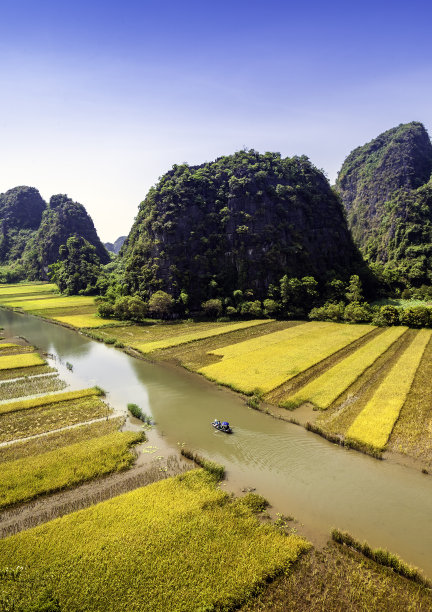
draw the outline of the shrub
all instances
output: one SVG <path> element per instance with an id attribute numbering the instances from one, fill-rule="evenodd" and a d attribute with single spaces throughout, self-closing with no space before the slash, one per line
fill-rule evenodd
<path id="1" fill-rule="evenodd" d="M 390 305 L 386 305 L 381 307 L 379 312 L 380 316 L 384 322 L 384 324 L 389 326 L 394 325 L 398 325 L 400 321 L 399 310 L 394 306 Z"/>
<path id="2" fill-rule="evenodd" d="M 421 306 L 416 306 L 402 310 L 400 316 L 400 320 L 401 324 L 416 328 L 426 327 L 430 325 L 431 321 L 430 311 L 427 307 Z"/>
<path id="3" fill-rule="evenodd" d="M 98 314 L 103 318 L 110 318 L 114 316 L 115 312 L 115 310 L 114 305 L 109 302 L 100 302 L 98 306 Z"/>
<path id="4" fill-rule="evenodd" d="M 367 303 L 362 303 L 354 302 L 347 305 L 344 310 L 344 317 L 345 321 L 352 323 L 370 322 L 372 318 L 372 313 L 370 308 Z"/>
<path id="5" fill-rule="evenodd" d="M 307 317 L 311 320 L 325 321 L 329 321 L 338 322 L 343 320 L 344 312 L 344 306 L 343 302 L 336 303 L 334 302 L 328 302 L 321 307 L 313 308 Z"/>
<path id="6" fill-rule="evenodd" d="M 206 316 L 213 318 L 219 317 L 222 313 L 223 308 L 222 301 L 218 298 L 213 298 L 215 299 L 210 299 L 202 303 L 202 308 Z"/>
<path id="7" fill-rule="evenodd" d="M 154 293 L 150 298 L 148 304 L 148 308 L 150 315 L 160 318 L 164 319 L 169 317 L 172 313 L 174 306 L 174 301 L 173 297 L 169 294 L 163 291 L 159 290 Z"/>

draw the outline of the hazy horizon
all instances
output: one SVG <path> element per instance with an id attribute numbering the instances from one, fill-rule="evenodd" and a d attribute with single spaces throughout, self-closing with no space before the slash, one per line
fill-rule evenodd
<path id="1" fill-rule="evenodd" d="M 103 242 L 128 234 L 139 205 L 150 188 L 175 163 L 198 164 L 246 147 L 262 151 L 279 151 L 284 157 L 304 154 L 333 181 L 347 153 L 401 122 L 421 121 L 432 134 L 432 71 L 429 27 L 432 6 L 424 0 L 406 4 L 387 1 L 350 6 L 342 2 L 309 2 L 306 6 L 272 0 L 264 5 L 256 0 L 204 4 L 195 0 L 183 4 L 167 1 L 85 3 L 79 0 L 68 6 L 48 0 L 36 4 L 27 0 L 3 6 L 0 66 L 3 87 L 0 101 L 2 134 L 0 192 L 22 184 L 36 187 L 46 201 L 54 193 L 64 193 L 85 205 Z"/>

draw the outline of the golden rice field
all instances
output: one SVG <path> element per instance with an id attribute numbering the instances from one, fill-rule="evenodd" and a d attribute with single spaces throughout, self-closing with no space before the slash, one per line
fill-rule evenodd
<path id="1" fill-rule="evenodd" d="M 326 409 L 374 363 L 406 330 L 406 327 L 390 327 L 359 348 L 353 353 L 304 386 L 285 401 L 280 404 L 285 407 L 294 408 L 306 402 L 310 402 L 320 409 Z"/>
<path id="2" fill-rule="evenodd" d="M 43 365 L 47 362 L 36 353 L 26 353 L 28 354 L 8 355 L 0 355 L 0 370 L 10 370 L 20 368 L 25 368 L 34 366 Z"/>
<path id="3" fill-rule="evenodd" d="M 33 457 L 62 447 L 107 435 L 116 432 L 124 421 L 119 417 L 83 425 L 63 430 L 52 432 L 42 436 L 36 436 L 27 440 L 21 441 L 17 441 L 11 444 L 0 446 L 0 463 L 9 462 L 24 458 Z"/>
<path id="4" fill-rule="evenodd" d="M 97 328 L 107 326 L 124 325 L 124 321 L 121 321 L 113 319 L 103 319 L 95 314 L 71 314 L 73 315 L 59 316 L 49 316 L 54 320 L 64 324 L 79 328 Z"/>
<path id="5" fill-rule="evenodd" d="M 97 397 L 92 396 L 45 405 L 26 410 L 20 410 L 12 412 L 7 412 L 0 414 L 0 442 L 12 441 L 74 425 L 87 422 L 96 419 L 101 419 L 109 415 L 109 407 Z"/>
<path id="6" fill-rule="evenodd" d="M 40 397 L 27 399 L 22 399 L 7 403 L 0 404 L 0 415 L 6 413 L 21 411 L 43 406 L 62 403 L 88 397 L 99 397 L 102 393 L 99 388 L 94 387 L 85 389 L 63 392 L 65 393 L 57 393 Z"/>
<path id="7" fill-rule="evenodd" d="M 45 376 L 29 377 L 24 377 L 8 381 L 0 382 L 0 400 L 5 401 L 24 396 L 44 393 L 48 394 L 53 392 L 62 390 L 66 387 L 66 383 L 55 374 L 49 374 Z"/>
<path id="8" fill-rule="evenodd" d="M 396 421 L 409 392 L 424 351 L 431 337 L 432 331 L 428 330 L 420 330 L 412 342 L 402 354 L 365 407 L 355 420 L 347 432 L 347 439 L 351 439 L 379 450 L 384 449 Z"/>
<path id="9" fill-rule="evenodd" d="M 63 296 L 59 297 L 50 297 L 38 299 L 18 300 L 7 301 L 7 307 L 18 308 L 30 313 L 35 310 L 42 311 L 45 309 L 44 308 L 48 309 L 74 306 L 78 307 L 92 305 L 94 304 L 94 297 L 88 296 L 68 296 L 66 297 Z"/>
<path id="10" fill-rule="evenodd" d="M 2 296 L 11 295 L 29 294 L 48 293 L 55 293 L 59 291 L 56 285 L 52 283 L 43 283 L 39 284 L 35 283 L 21 283 L 19 284 L 6 284 L 0 285 L 0 301 Z"/>
<path id="11" fill-rule="evenodd" d="M 37 455 L 3 463 L 0 472 L 0 508 L 29 500 L 39 495 L 49 493 L 74 486 L 89 479 L 130 467 L 135 457 L 129 448 L 142 438 L 142 434 L 135 432 L 115 432 L 104 436 L 73 444 Z"/>
<path id="12" fill-rule="evenodd" d="M 272 320 L 257 320 L 245 321 L 231 324 L 227 323 L 214 324 L 208 329 L 195 331 L 190 333 L 173 336 L 156 341 L 144 343 L 136 343 L 133 347 L 144 353 L 149 353 L 158 350 L 189 343 L 195 341 L 205 339 L 235 331 L 252 327 L 269 323 Z"/>
<path id="13" fill-rule="evenodd" d="M 224 384 L 244 393 L 251 393 L 257 390 L 264 393 L 272 390 L 370 332 L 375 328 L 369 325 L 349 325 L 329 323 L 310 323 L 267 335 L 262 338 L 257 338 L 220 349 L 217 353 L 224 355 L 222 361 L 203 367 L 197 371 L 214 381 Z"/>
<path id="14" fill-rule="evenodd" d="M 3 593 L 18 609 L 26 609 L 30 602 L 43 597 L 48 591 L 57 599 L 61 610 L 79 610 L 145 612 L 228 610 L 249 599 L 257 586 L 265 583 L 268 578 L 289 570 L 301 553 L 311 546 L 297 535 L 287 536 L 271 525 L 261 523 L 247 506 L 217 489 L 213 478 L 204 470 L 195 470 L 186 474 L 152 484 L 0 541 L 0 567 L 25 567 L 18 580 L 2 580 Z"/>
<path id="15" fill-rule="evenodd" d="M 13 348 L 23 348 L 19 345 L 14 343 L 3 343 L 1 344 L 0 345 L 0 351 Z"/>

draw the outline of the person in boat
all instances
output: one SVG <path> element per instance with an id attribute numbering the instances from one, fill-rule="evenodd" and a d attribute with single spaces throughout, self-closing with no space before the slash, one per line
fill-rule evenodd
<path id="1" fill-rule="evenodd" d="M 222 427 L 226 430 L 230 429 L 229 423 L 227 422 L 223 422 L 222 425 Z"/>
<path id="2" fill-rule="evenodd" d="M 221 422 L 217 419 L 216 418 L 213 422 L 213 424 L 215 427 L 219 427 L 221 426 Z"/>

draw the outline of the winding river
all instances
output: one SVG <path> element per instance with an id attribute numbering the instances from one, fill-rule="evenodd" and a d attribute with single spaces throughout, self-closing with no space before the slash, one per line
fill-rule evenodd
<path id="1" fill-rule="evenodd" d="M 421 568 L 432 579 L 432 478 L 408 467 L 374 459 L 356 452 L 343 449 L 299 427 L 247 408 L 241 398 L 179 368 L 151 363 L 131 357 L 119 350 L 91 340 L 73 331 L 31 316 L 0 309 L 0 326 L 4 327 L 7 337 L 20 335 L 39 348 L 57 357 L 56 365 L 62 377 L 79 387 L 96 384 L 108 391 L 108 401 L 117 410 L 125 413 L 127 402 L 135 402 L 151 415 L 157 424 L 150 442 L 159 448 L 176 447 L 180 442 L 225 466 L 230 483 L 236 487 L 253 487 L 284 513 L 295 516 L 312 533 L 327 536 L 334 526 L 350 531 L 358 539 L 365 539 L 374 547 L 384 547 L 400 555 L 404 560 Z M 230 420 L 235 432 L 231 437 L 214 431 L 209 423 L 215 418 Z M 73 375 L 65 366 L 66 360 L 73 365 Z"/>

